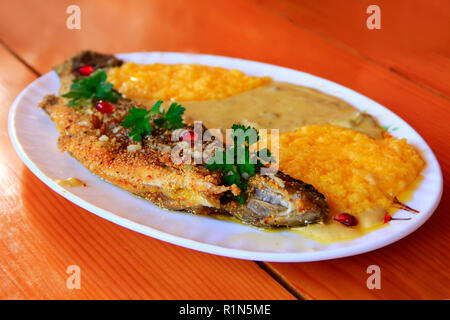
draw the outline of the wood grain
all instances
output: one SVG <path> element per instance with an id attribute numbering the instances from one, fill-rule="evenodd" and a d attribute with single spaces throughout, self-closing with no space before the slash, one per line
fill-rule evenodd
<path id="1" fill-rule="evenodd" d="M 293 299 L 294 297 L 253 262 L 226 258 L 201 253 L 179 247 L 156 240 L 118 226 L 89 213 L 66 200 L 48 188 L 24 166 L 14 151 L 7 133 L 7 112 L 15 96 L 36 76 L 0 45 L 0 122 L 0 171 L 0 226 L 0 299 L 192 299 Z M 65 286 L 68 275 L 65 271 L 69 265 L 78 265 L 81 270 L 81 290 L 70 290 Z"/>
<path id="2" fill-rule="evenodd" d="M 30 66 L 42 73 L 47 72 L 52 65 L 81 49 L 87 48 L 107 52 L 158 51 L 176 51 L 210 53 L 262 61 L 289 67 L 324 77 L 353 89 L 388 107 L 412 125 L 425 138 L 439 159 L 445 179 L 445 190 L 449 187 L 450 168 L 449 131 L 445 128 L 449 117 L 450 104 L 442 87 L 446 88 L 447 75 L 445 62 L 437 72 L 433 61 L 427 61 L 419 68 L 406 67 L 405 73 L 400 62 L 426 60 L 426 56 L 404 52 L 395 57 L 389 45 L 382 46 L 380 53 L 392 60 L 392 64 L 371 56 L 359 47 L 343 46 L 344 40 L 336 35 L 323 35 L 314 29 L 315 23 L 310 20 L 306 26 L 299 23 L 293 18 L 308 14 L 303 7 L 291 6 L 292 18 L 280 13 L 279 9 L 291 4 L 283 2 L 274 10 L 272 3 L 252 1 L 190 1 L 188 6 L 182 1 L 130 1 L 125 5 L 118 1 L 78 1 L 82 11 L 82 30 L 65 29 L 65 10 L 70 1 L 53 1 L 43 2 L 28 0 L 20 2 L 3 1 L 0 17 L 0 36 L 11 49 Z M 266 264 L 273 274 L 289 283 L 308 298 L 325 299 L 366 298 L 370 299 L 409 298 L 450 298 L 449 271 L 450 225 L 441 221 L 449 221 L 449 199 L 444 191 L 444 197 L 437 211 L 427 223 L 412 235 L 388 247 L 359 256 L 325 262 L 288 264 Z M 66 233 L 74 232 L 80 238 L 89 236 L 82 226 L 89 224 L 94 230 L 108 228 L 108 237 L 101 232 L 100 238 L 106 243 L 130 232 L 89 215 L 60 198 L 58 210 L 65 211 L 66 207 L 71 208 L 70 220 L 79 221 Z M 213 260 L 212 256 L 195 253 L 136 235 L 137 241 L 145 241 L 160 249 L 155 251 L 152 267 L 162 271 L 161 264 L 169 268 L 171 260 L 177 249 L 202 258 L 193 260 Z M 366 286 L 366 267 L 373 264 L 380 265 L 382 272 L 382 290 L 369 290 Z M 186 282 L 181 284 L 176 296 L 186 296 L 192 291 L 198 298 L 210 295 L 215 291 L 203 288 L 204 294 L 192 290 Z M 39 195 L 42 191 L 48 199 L 59 198 L 35 180 L 36 185 L 27 189 Z M 379 42 L 388 42 L 405 36 L 404 30 L 399 30 L 395 36 L 382 34 Z M 425 41 L 423 51 L 444 55 L 443 62 L 449 56 Z M 11 197 L 26 203 L 25 197 L 33 198 L 19 190 L 11 190 Z M 46 216 L 50 223 L 56 223 L 60 214 L 51 209 Z M 333 28 L 336 8 L 330 5 L 329 28 Z M 199 266 L 191 264 L 190 269 L 178 264 L 183 273 L 192 272 Z M 399 24 L 406 23 L 411 15 L 399 15 Z M 98 261 L 97 268 L 113 263 L 108 259 Z M 18 273 L 8 270 L 11 281 L 17 281 Z M 433 24 L 434 14 L 424 11 L 429 23 Z M 35 263 L 37 259 L 27 256 L 21 263 Z M 158 278 L 154 285 L 155 290 L 161 290 L 162 280 Z M 66 246 L 73 246 L 76 239 L 67 237 Z M 30 209 L 40 203 L 35 199 L 28 202 Z M 117 248 L 116 258 L 129 251 Z M 12 168 L 23 168 L 16 158 Z M 169 258 L 160 263 L 159 258 L 169 254 Z M 48 287 L 64 296 L 64 292 L 55 290 L 50 283 Z M 86 264 L 95 264 L 85 255 Z M 430 31 L 423 31 L 420 37 L 426 37 Z M 134 272 L 143 272 L 139 265 Z M 443 29 L 438 21 L 436 28 Z M 92 267 L 91 272 L 101 272 Z M 240 280 L 230 279 L 235 284 Z M 34 180 L 29 173 L 27 179 Z M 127 287 L 127 295 L 132 290 Z M 52 232 L 65 232 L 59 229 Z M 99 229 L 98 224 L 106 226 Z"/>
<path id="3" fill-rule="evenodd" d="M 284 16 L 293 23 L 312 31 L 322 37 L 343 47 L 356 52 L 364 57 L 446 96 L 450 98 L 450 75 L 448 71 L 450 67 L 450 8 L 445 0 L 430 1 L 412 0 L 399 0 L 395 1 L 383 0 L 374 2 L 370 0 L 348 0 L 344 1 L 326 0 L 319 1 L 311 0 L 295 1 L 255 0 L 274 12 Z M 381 30 L 371 30 L 367 28 L 366 21 L 369 16 L 365 10 L 372 4 L 379 5 L 381 16 Z"/>

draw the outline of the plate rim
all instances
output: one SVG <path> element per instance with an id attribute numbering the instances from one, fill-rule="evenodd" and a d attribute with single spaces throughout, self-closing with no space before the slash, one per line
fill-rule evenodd
<path id="1" fill-rule="evenodd" d="M 270 67 L 280 68 L 290 72 L 296 72 L 331 84 L 360 98 L 366 99 L 382 108 L 392 116 L 398 118 L 406 126 L 416 134 L 428 148 L 429 156 L 437 167 L 437 175 L 439 179 L 439 188 L 431 209 L 410 227 L 400 232 L 396 232 L 373 244 L 368 242 L 348 247 L 335 248 L 322 251 L 300 252 L 264 252 L 232 248 L 203 242 L 168 233 L 117 215 L 109 211 L 92 204 L 59 185 L 49 177 L 31 160 L 22 146 L 16 134 L 15 119 L 16 112 L 20 102 L 29 90 L 39 81 L 46 81 L 45 77 L 50 77 L 54 71 L 50 71 L 34 80 L 23 89 L 15 99 L 8 114 L 8 131 L 13 147 L 26 166 L 43 182 L 51 189 L 78 206 L 106 220 L 126 228 L 153 238 L 186 248 L 216 255 L 247 260 L 275 262 L 307 262 L 328 260 L 352 256 L 376 250 L 393 243 L 413 233 L 429 219 L 439 205 L 443 191 L 443 182 L 442 171 L 439 163 L 431 148 L 417 131 L 399 116 L 386 107 L 367 97 L 349 88 L 327 79 L 302 71 L 257 61 L 216 55 L 191 53 L 151 51 L 147 52 L 118 53 L 114 55 L 120 57 L 138 54 L 154 54 L 188 56 L 237 60 L 244 63 L 254 63 Z"/>

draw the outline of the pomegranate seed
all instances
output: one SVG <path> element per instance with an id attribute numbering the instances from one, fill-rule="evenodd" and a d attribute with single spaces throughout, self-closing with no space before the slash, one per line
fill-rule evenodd
<path id="1" fill-rule="evenodd" d="M 335 216 L 334 219 L 335 220 L 347 226 L 356 226 L 358 223 L 358 221 L 356 217 L 347 213 L 343 213 Z"/>
<path id="2" fill-rule="evenodd" d="M 114 105 L 111 104 L 105 101 L 99 101 L 96 106 L 96 109 L 103 113 L 113 113 L 114 111 Z"/>
<path id="3" fill-rule="evenodd" d="M 384 219 L 384 223 L 387 223 L 391 221 L 392 220 L 392 216 L 387 212 L 386 211 Z"/>
<path id="4" fill-rule="evenodd" d="M 180 137 L 180 142 L 181 140 L 184 141 L 188 141 L 192 142 L 195 141 L 195 133 L 191 130 L 187 131 L 185 131 Z"/>
<path id="5" fill-rule="evenodd" d="M 404 218 L 402 219 L 398 218 L 394 218 L 387 212 L 386 211 L 384 219 L 384 223 L 388 223 L 389 222 L 392 220 L 411 220 L 411 218 Z"/>
<path id="6" fill-rule="evenodd" d="M 85 65 L 78 68 L 78 73 L 83 76 L 88 76 L 94 72 L 94 67 L 90 65 Z"/>

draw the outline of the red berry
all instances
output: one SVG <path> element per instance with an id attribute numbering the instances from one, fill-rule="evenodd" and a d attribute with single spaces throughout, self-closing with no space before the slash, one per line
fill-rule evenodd
<path id="1" fill-rule="evenodd" d="M 88 76 L 94 72 L 94 67 L 90 65 L 85 65 L 78 68 L 78 73 L 83 76 Z"/>
<path id="2" fill-rule="evenodd" d="M 356 226 L 358 223 L 358 221 L 356 217 L 347 213 L 343 213 L 335 216 L 334 219 L 335 220 L 347 226 Z"/>
<path id="3" fill-rule="evenodd" d="M 180 140 L 184 141 L 188 141 L 192 142 L 195 141 L 195 133 L 191 130 L 187 131 L 185 131 L 181 134 L 180 139 Z"/>
<path id="4" fill-rule="evenodd" d="M 391 215 L 387 212 L 386 211 L 384 219 L 384 223 L 387 223 L 391 221 L 392 219 Z"/>
<path id="5" fill-rule="evenodd" d="M 103 113 L 113 113 L 114 111 L 114 105 L 111 104 L 105 101 L 102 100 L 98 102 L 96 106 L 96 109 Z"/>
<path id="6" fill-rule="evenodd" d="M 387 212 L 386 211 L 384 219 L 384 223 L 387 223 L 393 220 L 411 220 L 411 218 L 402 218 L 404 219 L 398 218 L 394 218 Z"/>

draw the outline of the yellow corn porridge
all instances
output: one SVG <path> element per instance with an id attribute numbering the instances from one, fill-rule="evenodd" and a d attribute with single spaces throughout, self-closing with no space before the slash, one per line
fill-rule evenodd
<path id="1" fill-rule="evenodd" d="M 392 138 L 376 140 L 354 130 L 328 125 L 313 125 L 303 127 L 295 131 L 280 134 L 280 171 L 313 185 L 326 197 L 332 212 L 341 213 L 345 212 L 357 215 L 377 207 L 388 209 L 392 204 L 393 197 L 402 192 L 417 179 L 426 164 L 414 147 L 408 144 L 405 139 Z"/>
<path id="2" fill-rule="evenodd" d="M 179 101 L 221 99 L 252 89 L 271 82 L 271 78 L 267 77 L 255 77 L 244 74 L 242 71 L 194 64 L 180 64 L 170 65 L 157 63 L 149 65 L 142 65 L 129 62 L 119 67 L 111 68 L 108 72 L 108 81 L 112 83 L 116 89 L 129 98 L 136 98 L 150 100 L 160 99 L 161 100 L 174 100 Z"/>

